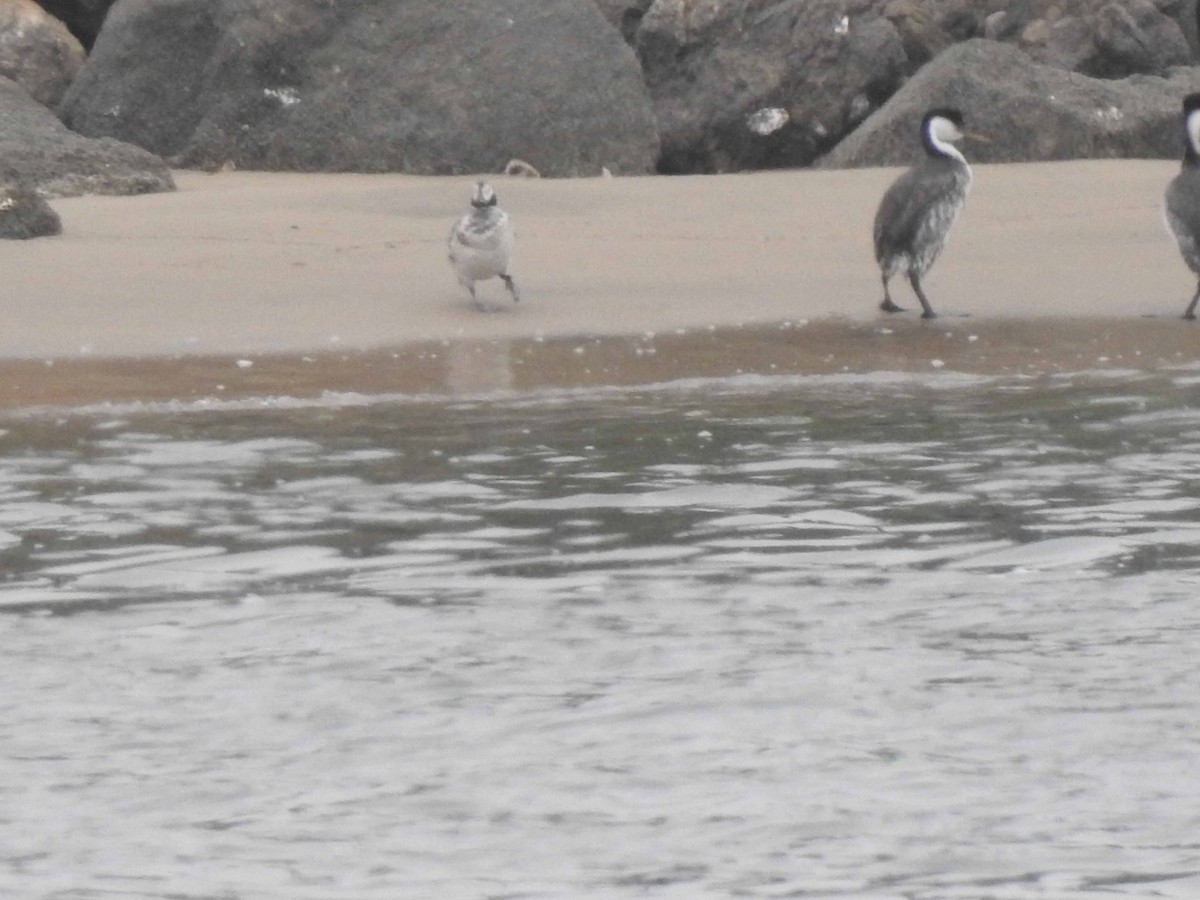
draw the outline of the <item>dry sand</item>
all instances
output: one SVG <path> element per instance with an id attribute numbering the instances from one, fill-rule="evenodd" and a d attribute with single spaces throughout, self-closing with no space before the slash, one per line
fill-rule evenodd
<path id="1" fill-rule="evenodd" d="M 1142 368 L 1200 362 L 1200 325 L 1178 319 L 1196 284 L 1162 226 L 1161 193 L 1178 165 L 1158 160 L 977 166 L 975 186 L 944 255 L 925 282 L 940 320 L 879 314 L 880 287 L 870 245 L 871 222 L 879 196 L 898 170 L 804 171 L 718 176 L 570 180 L 491 179 L 519 230 L 515 273 L 525 298 L 513 307 L 496 281 L 481 288 L 502 310 L 488 315 L 474 309 L 448 269 L 444 241 L 450 224 L 466 205 L 472 178 L 177 172 L 179 192 L 130 198 L 89 197 L 55 201 L 65 226 L 59 238 L 1 243 L 3 330 L 0 334 L 0 406 L 259 394 L 313 395 L 325 391 L 470 391 L 549 384 L 633 383 L 704 374 L 944 369 L 983 372 L 1038 372 L 1113 366 Z M 894 293 L 901 304 L 916 306 L 901 278 Z"/>

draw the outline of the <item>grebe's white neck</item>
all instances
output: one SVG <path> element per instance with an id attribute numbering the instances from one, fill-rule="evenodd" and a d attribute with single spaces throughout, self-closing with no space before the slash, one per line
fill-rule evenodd
<path id="1" fill-rule="evenodd" d="M 1186 139 L 1193 155 L 1200 156 L 1200 109 L 1191 110 L 1186 116 L 1185 125 Z"/>
<path id="2" fill-rule="evenodd" d="M 932 116 L 928 122 L 926 136 L 928 146 L 933 153 L 951 158 L 966 164 L 966 159 L 958 148 L 954 146 L 953 142 L 962 138 L 963 134 L 951 119 L 941 116 Z"/>

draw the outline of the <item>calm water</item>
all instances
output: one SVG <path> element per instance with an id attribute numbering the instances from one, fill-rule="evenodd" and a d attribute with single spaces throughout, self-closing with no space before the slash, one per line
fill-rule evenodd
<path id="1" fill-rule="evenodd" d="M 1200 897 L 1200 376 L 1183 371 L 1001 381 L 960 376 L 721 380 L 651 389 L 460 400 L 333 398 L 324 403 L 167 407 L 10 415 L 0 423 L 0 897 L 52 899 L 362 900 L 407 898 L 718 897 L 1021 900 L 1027 898 Z"/>

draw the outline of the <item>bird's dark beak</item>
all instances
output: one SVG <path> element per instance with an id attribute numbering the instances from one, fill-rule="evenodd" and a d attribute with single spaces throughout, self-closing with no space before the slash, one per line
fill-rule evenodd
<path id="1" fill-rule="evenodd" d="M 976 143 L 987 144 L 993 143 L 991 139 L 985 135 L 977 132 L 964 132 L 964 138 Z"/>

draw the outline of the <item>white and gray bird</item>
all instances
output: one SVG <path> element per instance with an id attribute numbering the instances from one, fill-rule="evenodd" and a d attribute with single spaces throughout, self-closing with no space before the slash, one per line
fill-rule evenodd
<path id="1" fill-rule="evenodd" d="M 952 143 L 963 137 L 963 116 L 957 109 L 937 108 L 926 112 L 921 125 L 921 138 L 926 155 L 923 160 L 898 178 L 885 193 L 876 214 L 873 231 L 875 255 L 881 269 L 884 294 L 881 309 L 889 313 L 904 311 L 890 299 L 889 280 L 898 273 L 906 274 L 923 308 L 922 318 L 935 318 L 936 314 L 921 286 L 921 277 L 929 270 L 943 248 L 950 230 L 965 201 L 972 179 L 972 172 L 963 155 Z"/>
<path id="2" fill-rule="evenodd" d="M 1177 243 L 1183 259 L 1192 272 L 1200 276 L 1200 93 L 1194 93 L 1184 97 L 1182 119 L 1184 135 L 1184 151 L 1181 170 L 1168 185 L 1165 195 L 1165 214 L 1166 222 Z M 1184 319 L 1195 320 L 1197 303 L 1200 299 L 1200 282 L 1183 315 Z"/>
<path id="3" fill-rule="evenodd" d="M 490 185 L 480 180 L 474 188 L 471 203 L 472 209 L 461 217 L 452 228 L 448 242 L 449 258 L 459 281 L 467 290 L 478 308 L 485 311 L 490 308 L 477 297 L 476 283 L 497 277 L 503 281 L 516 303 L 520 300 L 519 290 L 509 271 L 514 247 L 514 233 L 508 216 L 498 205 L 496 194 Z"/>

